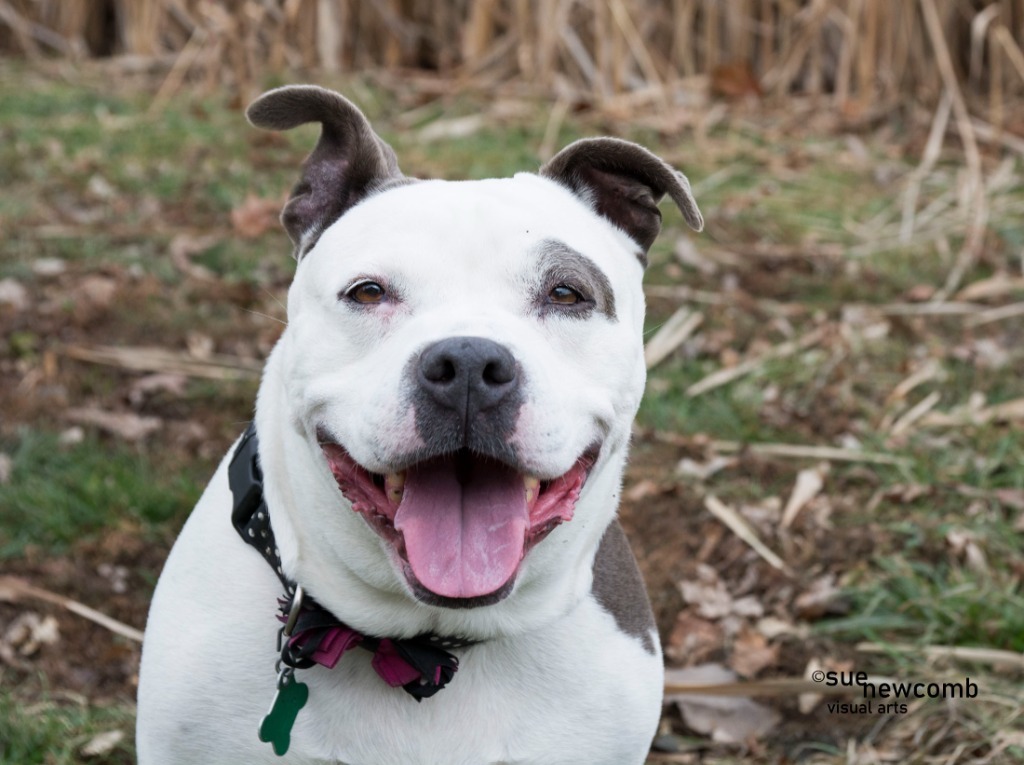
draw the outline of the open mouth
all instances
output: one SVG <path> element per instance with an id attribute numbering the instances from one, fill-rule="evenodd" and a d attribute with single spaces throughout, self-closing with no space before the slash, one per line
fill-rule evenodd
<path id="1" fill-rule="evenodd" d="M 481 605 L 501 599 L 510 592 L 521 562 L 526 553 L 561 523 L 570 520 L 577 500 L 597 456 L 597 447 L 586 451 L 564 475 L 548 480 L 521 473 L 514 467 L 465 449 L 417 462 L 400 471 L 384 475 L 370 472 L 358 465 L 342 446 L 319 435 L 320 445 L 340 489 L 352 506 L 395 551 L 412 588 L 422 599 L 450 606 Z"/>

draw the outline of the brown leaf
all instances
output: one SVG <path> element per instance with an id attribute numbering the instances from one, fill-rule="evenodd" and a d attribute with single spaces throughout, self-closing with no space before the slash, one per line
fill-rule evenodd
<path id="1" fill-rule="evenodd" d="M 734 599 L 713 568 L 704 564 L 699 564 L 697 568 L 698 579 L 694 580 L 686 580 L 679 582 L 679 587 L 684 600 L 695 607 L 701 616 L 710 619 L 720 619 L 728 616 L 759 617 L 763 615 L 763 606 L 752 596 L 746 596 Z"/>
<path id="2" fill-rule="evenodd" d="M 164 392 L 176 397 L 184 396 L 188 380 L 184 374 L 160 372 L 146 375 L 133 382 L 128 393 L 128 399 L 134 406 L 139 406 L 150 396 L 155 393 Z"/>
<path id="3" fill-rule="evenodd" d="M 765 668 L 774 665 L 778 660 L 779 646 L 770 644 L 764 636 L 754 629 L 749 627 L 743 627 L 733 643 L 729 666 L 739 675 L 746 678 L 752 678 Z"/>
<path id="4" fill-rule="evenodd" d="M 830 573 L 822 576 L 817 579 L 803 592 L 794 600 L 794 608 L 798 617 L 809 621 L 819 619 L 826 615 L 840 615 L 848 612 L 849 606 L 844 597 L 841 590 L 836 586 L 835 575 Z"/>
<path id="5" fill-rule="evenodd" d="M 739 61 L 719 65 L 712 70 L 710 77 L 710 85 L 712 94 L 729 98 L 740 98 L 750 96 L 759 97 L 763 94 L 757 77 L 748 63 L 744 61 Z"/>
<path id="6" fill-rule="evenodd" d="M 693 609 L 686 609 L 678 614 L 664 650 L 666 657 L 675 662 L 682 664 L 694 664 L 704 661 L 723 647 L 724 633 L 718 624 L 698 616 Z"/>
<path id="7" fill-rule="evenodd" d="M 117 291 L 118 285 L 116 279 L 96 274 L 85 276 L 71 293 L 77 313 L 81 316 L 90 316 L 96 313 L 104 311 L 109 308 L 113 301 Z"/>
<path id="8" fill-rule="evenodd" d="M 230 216 L 234 232 L 243 238 L 254 239 L 259 237 L 272 227 L 277 225 L 282 205 L 280 199 L 269 199 L 248 195 L 242 203 L 231 211 Z"/>

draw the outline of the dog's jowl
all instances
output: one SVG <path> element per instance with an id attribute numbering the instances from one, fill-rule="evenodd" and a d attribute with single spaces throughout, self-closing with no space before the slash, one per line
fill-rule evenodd
<path id="1" fill-rule="evenodd" d="M 283 762 L 363 765 L 642 764 L 659 719 L 663 666 L 650 606 L 616 513 L 631 427 L 644 387 L 642 274 L 661 221 L 657 203 L 667 194 L 695 230 L 703 223 L 684 176 L 638 145 L 610 138 L 578 140 L 538 170 L 505 179 L 457 182 L 409 179 L 358 109 L 335 92 L 305 85 L 269 91 L 248 109 L 254 126 L 277 131 L 316 121 L 323 131 L 281 216 L 299 264 L 288 297 L 288 325 L 266 364 L 252 425 L 225 458 L 179 537 L 156 589 L 145 638 L 138 707 L 138 748 L 140 765 L 252 765 Z"/>

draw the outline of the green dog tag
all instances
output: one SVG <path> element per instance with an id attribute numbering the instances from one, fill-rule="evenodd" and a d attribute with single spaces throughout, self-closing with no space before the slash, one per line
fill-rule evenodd
<path id="1" fill-rule="evenodd" d="M 271 743 L 276 755 L 283 756 L 289 749 L 291 732 L 298 713 L 307 702 L 309 694 L 308 686 L 295 680 L 293 671 L 286 669 L 279 678 L 276 693 L 268 713 L 262 720 L 259 727 L 259 740 Z"/>

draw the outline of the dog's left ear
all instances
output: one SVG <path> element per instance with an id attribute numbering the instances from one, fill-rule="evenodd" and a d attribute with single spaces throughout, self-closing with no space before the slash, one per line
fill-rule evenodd
<path id="1" fill-rule="evenodd" d="M 247 108 L 246 117 L 254 126 L 270 130 L 287 130 L 309 122 L 321 122 L 322 130 L 318 143 L 304 164 L 302 177 L 295 187 L 281 215 L 282 222 L 295 246 L 295 254 L 298 259 L 313 246 L 323 231 L 355 204 L 389 183 L 404 179 L 393 151 L 372 129 L 369 122 L 359 109 L 337 92 L 311 85 L 281 87 L 263 94 Z"/>
<path id="2" fill-rule="evenodd" d="M 687 178 L 648 150 L 634 143 L 614 138 L 581 139 L 567 146 L 541 168 L 540 174 L 563 184 L 594 207 L 595 211 L 629 234 L 642 247 L 642 262 L 646 263 L 646 254 L 661 229 L 661 215 L 657 205 L 665 193 L 676 203 L 689 227 L 699 232 L 703 227 L 703 219 L 693 195 Z"/>

